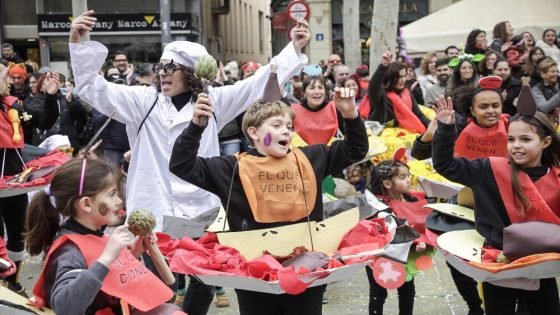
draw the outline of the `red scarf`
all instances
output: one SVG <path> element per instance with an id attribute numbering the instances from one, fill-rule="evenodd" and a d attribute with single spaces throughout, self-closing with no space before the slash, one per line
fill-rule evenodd
<path id="1" fill-rule="evenodd" d="M 511 222 L 516 223 L 527 221 L 539 221 L 560 224 L 560 170 L 556 167 L 552 167 L 550 171 L 534 183 L 525 172 L 519 172 L 518 177 L 519 185 L 529 200 L 531 208 L 527 210 L 524 218 L 520 218 L 517 213 L 517 209 L 519 206 L 514 194 L 512 185 L 511 166 L 506 158 L 492 157 L 488 159 L 490 160 L 492 170 L 498 186 L 500 194 Z"/>
<path id="2" fill-rule="evenodd" d="M 398 94 L 392 91 L 387 92 L 386 94 L 388 98 L 391 102 L 393 106 L 394 112 L 395 117 L 399 125 L 410 132 L 415 133 L 423 133 L 426 131 L 426 127 L 422 123 L 420 119 L 416 116 L 412 110 L 413 104 L 409 89 L 405 88 Z"/>

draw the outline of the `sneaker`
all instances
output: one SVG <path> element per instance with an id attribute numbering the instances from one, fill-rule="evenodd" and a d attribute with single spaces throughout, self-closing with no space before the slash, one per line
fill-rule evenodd
<path id="1" fill-rule="evenodd" d="M 327 304 L 329 303 L 329 299 L 327 295 L 325 294 L 324 293 L 322 300 L 322 304 Z"/>
<path id="2" fill-rule="evenodd" d="M 216 295 L 216 303 L 215 301 L 216 306 L 220 308 L 225 307 L 229 307 L 230 305 L 230 300 L 226 295 L 225 293 L 223 294 Z"/>
<path id="3" fill-rule="evenodd" d="M 185 288 L 177 290 L 175 295 L 173 304 L 177 305 L 181 307 L 183 306 L 184 296 L 185 298 L 186 289 Z"/>

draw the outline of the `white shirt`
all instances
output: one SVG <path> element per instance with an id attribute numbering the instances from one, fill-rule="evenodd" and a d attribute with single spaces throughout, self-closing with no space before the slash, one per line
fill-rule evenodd
<path id="1" fill-rule="evenodd" d="M 164 96 L 153 87 L 137 86 L 128 86 L 109 83 L 98 73 L 107 57 L 108 49 L 99 42 L 89 41 L 79 44 L 73 43 L 69 44 L 77 94 L 84 100 L 101 113 L 108 116 L 115 112 L 114 119 L 125 124 L 132 152 L 127 181 L 127 209 L 132 210 L 146 208 L 155 214 L 157 222 L 156 231 L 162 231 L 163 215 L 192 219 L 221 205 L 218 197 L 178 178 L 169 171 L 169 159 L 176 139 L 192 120 L 194 102 L 190 102 L 178 112 L 170 97 Z M 216 88 L 209 87 L 209 93 L 216 119 L 210 118 L 201 140 L 198 155 L 204 157 L 219 156 L 218 132 L 226 124 L 248 108 L 250 104 L 261 98 L 270 72 L 269 66 L 263 66 L 250 78 L 240 81 L 233 85 Z M 270 61 L 278 66 L 278 80 L 282 85 L 309 60 L 305 55 L 296 53 L 292 42 Z M 138 136 L 137 132 L 141 122 L 158 96 L 157 104 L 146 120 Z"/>

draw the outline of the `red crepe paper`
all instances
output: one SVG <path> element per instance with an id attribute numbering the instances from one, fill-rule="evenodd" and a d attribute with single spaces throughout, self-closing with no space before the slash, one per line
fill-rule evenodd
<path id="1" fill-rule="evenodd" d="M 70 160 L 70 157 L 64 153 L 59 151 L 52 151 L 46 155 L 39 158 L 31 161 L 26 164 L 27 167 L 33 167 L 36 169 L 53 165 L 59 167 L 66 162 Z M 34 180 L 29 182 L 13 184 L 6 183 L 15 176 L 6 176 L 0 180 L 0 189 L 7 188 L 24 188 L 38 186 L 42 186 L 50 183 L 56 172 L 51 172 L 51 173 L 43 177 Z"/>
<path id="2" fill-rule="evenodd" d="M 162 233 L 158 233 L 158 245 L 163 253 L 169 258 L 171 270 L 178 273 L 198 275 L 223 275 L 249 277 L 271 282 L 278 281 L 280 288 L 290 294 L 298 294 L 304 291 L 316 280 L 329 276 L 333 269 L 342 267 L 349 264 L 358 263 L 372 259 L 373 256 L 353 257 L 343 262 L 333 257 L 329 260 L 328 265 L 311 270 L 305 267 L 299 267 L 297 271 L 291 266 L 283 267 L 278 259 L 284 261 L 308 251 L 304 248 L 296 248 L 292 254 L 285 257 L 276 257 L 266 254 L 252 260 L 248 261 L 235 249 L 227 246 L 220 245 L 216 233 L 207 233 L 197 241 L 185 237 L 178 240 L 172 240 L 170 236 Z M 362 220 L 344 236 L 337 251 L 337 255 L 349 255 L 377 250 L 383 248 L 390 240 L 390 235 L 383 219 Z"/>
<path id="3" fill-rule="evenodd" d="M 482 258 L 481 256 L 482 263 L 494 263 L 496 262 L 499 255 L 502 254 L 502 251 L 491 247 L 487 246 L 482 248 Z"/>

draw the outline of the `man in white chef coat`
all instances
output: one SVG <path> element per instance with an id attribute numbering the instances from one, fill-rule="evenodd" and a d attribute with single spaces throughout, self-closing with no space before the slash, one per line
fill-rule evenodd
<path id="1" fill-rule="evenodd" d="M 163 217 L 168 216 L 192 220 L 202 214 L 220 206 L 218 197 L 178 178 L 169 171 L 168 165 L 171 152 L 176 139 L 191 121 L 196 97 L 202 91 L 194 76 L 193 67 L 199 58 L 208 54 L 205 48 L 199 44 L 185 41 L 172 42 L 166 46 L 159 63 L 154 66 L 156 78 L 155 87 L 128 86 L 109 83 L 98 74 L 106 58 L 108 50 L 103 44 L 95 41 L 81 42 L 81 37 L 91 31 L 96 21 L 93 11 L 87 11 L 72 20 L 69 42 L 71 62 L 78 95 L 102 114 L 109 116 L 115 112 L 114 119 L 125 124 L 132 152 L 127 181 L 127 208 L 132 210 L 142 208 L 152 211 L 157 219 L 156 231 L 163 230 Z M 201 140 L 198 156 L 209 157 L 219 155 L 218 131 L 225 125 L 247 109 L 250 104 L 262 97 L 270 70 L 268 65 L 260 68 L 251 78 L 240 81 L 233 85 L 216 88 L 209 87 L 208 93 L 211 100 L 215 117 L 210 120 Z M 291 33 L 292 41 L 269 62 L 278 66 L 278 80 L 281 85 L 290 78 L 306 64 L 308 59 L 301 51 L 308 42 L 310 35 L 307 22 L 301 19 Z M 186 310 L 190 315 L 205 314 L 205 311 Z"/>

